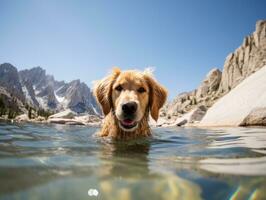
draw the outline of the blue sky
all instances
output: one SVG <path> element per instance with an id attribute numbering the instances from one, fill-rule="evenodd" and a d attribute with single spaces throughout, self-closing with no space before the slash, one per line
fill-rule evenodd
<path id="1" fill-rule="evenodd" d="M 114 66 L 118 66 L 123 69 L 156 67 L 155 75 L 160 82 L 168 88 L 171 99 L 179 93 L 196 88 L 209 70 L 214 67 L 222 68 L 226 56 L 241 44 L 244 37 L 255 30 L 255 22 L 260 19 L 266 19 L 266 1 L 260 0 L 172 0 L 153 0 L 149 1 L 143 0 L 120 0 L 103 1 L 99 0 L 21 0 L 0 0 L 0 63 L 9 62 L 19 69 L 30 68 L 36 66 L 41 66 L 50 74 L 54 75 L 56 79 L 68 81 L 79 78 L 90 86 L 92 81 L 102 78 Z"/>

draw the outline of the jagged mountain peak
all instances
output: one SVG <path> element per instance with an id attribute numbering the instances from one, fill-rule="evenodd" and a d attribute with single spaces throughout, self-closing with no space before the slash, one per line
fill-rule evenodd
<path id="1" fill-rule="evenodd" d="M 87 112 L 91 114 L 96 114 L 101 112 L 93 96 L 89 87 L 83 82 L 78 79 L 71 81 L 67 83 L 63 81 L 56 81 L 53 75 L 46 74 L 46 70 L 39 66 L 28 69 L 17 71 L 16 67 L 8 63 L 3 63 L 0 67 L 0 85 L 8 90 L 8 91 L 13 93 L 20 97 L 21 100 L 30 105 L 37 108 L 41 108 L 51 110 L 55 112 L 61 111 L 69 108 L 76 112 L 80 113 Z"/>
<path id="2" fill-rule="evenodd" d="M 2 68 L 4 68 L 8 70 L 16 70 L 17 72 L 17 68 L 12 65 L 13 64 L 7 63 L 2 63 L 0 66 Z"/>

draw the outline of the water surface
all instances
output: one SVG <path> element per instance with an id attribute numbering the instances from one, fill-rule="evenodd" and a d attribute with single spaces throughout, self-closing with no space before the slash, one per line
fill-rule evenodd
<path id="1" fill-rule="evenodd" d="M 101 199 L 125 200 L 130 199 L 194 199 L 266 199 L 266 128 L 222 128 L 208 129 L 186 128 L 159 128 L 153 129 L 153 137 L 148 139 L 142 139 L 124 142 L 116 142 L 95 137 L 94 133 L 99 129 L 92 127 L 57 125 L 23 124 L 14 124 L 0 123 L 0 199 Z M 99 191 L 96 197 L 95 190 Z"/>

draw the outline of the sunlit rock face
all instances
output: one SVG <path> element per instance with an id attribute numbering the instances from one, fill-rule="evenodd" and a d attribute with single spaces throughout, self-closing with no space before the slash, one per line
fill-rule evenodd
<path id="1" fill-rule="evenodd" d="M 253 74 L 248 77 L 228 93 L 219 99 L 207 112 L 200 123 L 200 125 L 205 126 L 228 126 L 251 125 L 262 125 L 265 120 L 266 95 L 266 64 L 265 66 Z"/>
<path id="2" fill-rule="evenodd" d="M 174 122 L 176 119 L 181 117 L 185 114 L 202 105 L 206 106 L 206 108 L 210 108 L 216 101 L 229 92 L 249 76 L 257 71 L 263 67 L 266 63 L 266 20 L 261 20 L 256 23 L 256 27 L 255 32 L 248 36 L 244 38 L 242 45 L 233 52 L 228 55 L 225 61 L 222 73 L 218 68 L 214 68 L 209 72 L 201 83 L 198 88 L 190 92 L 185 92 L 178 95 L 173 101 L 166 104 L 161 111 L 160 116 L 170 122 Z"/>
<path id="3" fill-rule="evenodd" d="M 237 85 L 247 77 L 259 69 L 266 64 L 266 20 L 262 21 L 263 20 L 256 22 L 256 29 L 254 33 L 244 38 L 243 44 L 232 53 L 227 56 L 224 66 L 221 83 L 219 89 L 219 93 L 226 93 Z"/>
<path id="4" fill-rule="evenodd" d="M 206 77 L 202 82 L 198 88 L 196 94 L 196 99 L 200 99 L 206 97 L 206 96 L 210 96 L 216 93 L 216 92 L 219 87 L 221 80 L 221 78 L 222 74 L 220 70 L 216 68 L 214 68 L 208 73 Z"/>

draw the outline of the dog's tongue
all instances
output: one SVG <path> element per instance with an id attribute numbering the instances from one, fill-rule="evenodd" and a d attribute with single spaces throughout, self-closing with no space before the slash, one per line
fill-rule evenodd
<path id="1" fill-rule="evenodd" d="M 124 121 L 123 119 L 123 124 L 127 125 L 131 125 L 135 122 L 134 121 L 129 119 L 125 119 Z"/>

